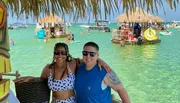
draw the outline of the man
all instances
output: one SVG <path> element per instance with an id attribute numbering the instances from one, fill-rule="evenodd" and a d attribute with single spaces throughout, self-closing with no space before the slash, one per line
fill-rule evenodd
<path id="1" fill-rule="evenodd" d="M 93 42 L 89 42 L 84 45 L 82 53 L 83 55 L 83 60 L 85 64 L 82 64 L 77 71 L 75 84 L 75 88 L 77 99 L 77 103 L 112 103 L 111 92 L 111 88 L 116 91 L 119 95 L 123 103 L 130 103 L 130 101 L 127 94 L 125 89 L 123 88 L 122 84 L 115 73 L 112 71 L 109 73 L 108 73 L 103 69 L 99 70 L 98 68 L 97 61 L 99 54 L 99 48 L 97 44 Z"/>

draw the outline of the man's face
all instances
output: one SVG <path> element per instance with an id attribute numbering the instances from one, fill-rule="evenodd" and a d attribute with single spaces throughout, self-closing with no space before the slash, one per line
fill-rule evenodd
<path id="1" fill-rule="evenodd" d="M 96 64 L 99 54 L 96 49 L 97 48 L 95 48 L 91 46 L 85 46 L 82 52 L 83 58 L 84 63 L 87 65 L 92 65 Z"/>

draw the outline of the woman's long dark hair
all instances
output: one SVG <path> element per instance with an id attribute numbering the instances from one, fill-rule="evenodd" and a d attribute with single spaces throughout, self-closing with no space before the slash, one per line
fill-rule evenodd
<path id="1" fill-rule="evenodd" d="M 69 53 L 69 49 L 67 44 L 59 42 L 60 43 L 56 43 L 54 47 L 54 51 L 59 47 L 64 47 L 65 49 L 66 54 L 67 52 L 67 57 L 66 61 L 69 62 L 72 60 L 72 57 Z M 53 60 L 51 64 L 49 66 L 50 69 L 54 68 L 55 64 L 54 57 L 54 53 L 53 56 Z"/>

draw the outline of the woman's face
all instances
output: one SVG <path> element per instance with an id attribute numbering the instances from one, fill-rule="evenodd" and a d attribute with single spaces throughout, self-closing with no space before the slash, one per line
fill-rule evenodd
<path id="1" fill-rule="evenodd" d="M 65 48 L 61 46 L 59 47 L 57 47 L 54 52 L 54 58 L 56 61 L 56 63 L 62 63 L 66 62 L 68 54 L 65 50 Z"/>

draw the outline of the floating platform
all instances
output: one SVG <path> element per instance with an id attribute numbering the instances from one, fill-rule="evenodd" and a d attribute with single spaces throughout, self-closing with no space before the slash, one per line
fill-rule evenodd
<path id="1" fill-rule="evenodd" d="M 53 35 L 48 35 L 48 38 L 67 38 L 65 37 L 69 36 L 69 34 L 61 34 L 63 35 L 59 35 L 51 36 Z"/>
<path id="2" fill-rule="evenodd" d="M 149 41 L 145 40 L 142 41 L 142 45 L 146 45 L 159 43 L 162 41 L 160 39 L 156 39 L 156 40 Z M 137 41 L 127 41 L 129 40 L 125 41 L 125 45 L 128 45 L 137 44 Z M 113 43 L 120 44 L 120 40 L 118 39 L 112 39 L 112 41 Z"/>

